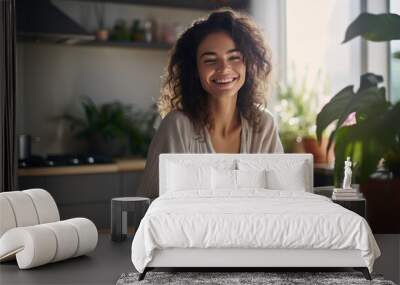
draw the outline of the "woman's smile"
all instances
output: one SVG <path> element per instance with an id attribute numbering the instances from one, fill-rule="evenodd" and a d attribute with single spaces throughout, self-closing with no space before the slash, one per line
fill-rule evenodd
<path id="1" fill-rule="evenodd" d="M 212 78 L 212 82 L 218 87 L 216 88 L 223 89 L 229 89 L 233 87 L 236 82 L 238 78 L 238 76 L 232 76 L 230 77 L 224 77 L 213 79 Z"/>

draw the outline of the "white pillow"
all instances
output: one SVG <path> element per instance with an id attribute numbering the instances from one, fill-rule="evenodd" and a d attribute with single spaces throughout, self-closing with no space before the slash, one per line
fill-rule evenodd
<path id="1" fill-rule="evenodd" d="M 276 190 L 303 191 L 307 191 L 306 186 L 309 182 L 307 181 L 308 173 L 307 164 L 302 160 L 297 160 L 291 159 L 270 161 L 261 159 L 253 159 L 249 160 L 240 159 L 238 162 L 238 168 L 241 170 L 254 171 L 258 171 L 265 168 L 266 172 L 267 189 Z"/>
<path id="2" fill-rule="evenodd" d="M 167 189 L 171 191 L 181 191 L 197 189 L 211 189 L 212 185 L 211 174 L 211 167 L 203 166 L 186 165 L 169 162 L 168 165 Z"/>
<path id="3" fill-rule="evenodd" d="M 236 170 L 230 169 L 220 169 L 212 168 L 212 174 L 213 188 L 214 190 L 223 189 L 236 190 Z"/>
<path id="4" fill-rule="evenodd" d="M 275 169 L 271 169 L 267 171 L 267 179 L 268 183 L 267 184 L 269 189 L 279 190 L 298 191 L 306 191 L 306 173 L 304 163 L 298 163 L 294 164 L 290 171 L 287 171 Z"/>
<path id="5" fill-rule="evenodd" d="M 268 187 L 267 182 L 267 172 L 264 168 L 263 170 L 236 170 L 237 180 L 237 188 L 266 188 Z"/>

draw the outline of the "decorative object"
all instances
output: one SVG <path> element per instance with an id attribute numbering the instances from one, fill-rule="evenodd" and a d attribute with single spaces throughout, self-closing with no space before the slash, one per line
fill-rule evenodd
<path id="1" fill-rule="evenodd" d="M 153 127 L 153 123 L 158 114 L 152 109 L 146 112 L 135 109 L 130 105 L 122 103 L 118 101 L 97 105 L 88 97 L 82 97 L 82 108 L 84 112 L 84 117 L 68 114 L 64 114 L 61 118 L 68 121 L 75 137 L 85 140 L 88 144 L 88 152 L 93 154 L 108 155 L 114 157 L 128 155 L 145 156 L 154 131 Z"/>
<path id="2" fill-rule="evenodd" d="M 141 220 L 150 204 L 150 199 L 142 197 L 120 197 L 118 198 L 113 198 L 111 201 L 111 237 L 113 241 L 122 241 L 126 239 L 127 233 L 127 212 L 132 211 L 135 213 L 135 222 L 134 227 L 136 231 Z"/>
<path id="3" fill-rule="evenodd" d="M 247 285 L 258 284 L 273 285 L 288 284 L 292 285 L 299 284 L 320 284 L 331 285 L 342 284 L 365 285 L 396 285 L 392 281 L 386 280 L 380 275 L 372 275 L 373 280 L 369 281 L 364 279 L 362 274 L 358 272 L 149 272 L 147 278 L 138 282 L 139 273 L 123 273 L 115 285 L 135 285 L 148 284 L 167 285 L 190 284 L 235 285 Z"/>
<path id="4" fill-rule="evenodd" d="M 345 189 L 339 188 L 334 188 L 332 195 L 332 200 L 359 200 L 364 198 L 362 193 L 360 193 L 358 188 Z"/>
<path id="5" fill-rule="evenodd" d="M 46 191 L 42 189 L 31 189 L 23 191 L 4 192 L 0 193 L 1 225 L 0 223 L 0 261 L 16 259 L 20 269 L 27 269 L 62 260 L 83 255 L 94 250 L 97 244 L 98 234 L 96 227 L 91 221 L 85 218 L 76 218 L 60 221 L 59 213 L 55 202 L 50 194 Z"/>
<path id="6" fill-rule="evenodd" d="M 332 195 L 332 200 L 358 200 L 363 199 L 363 195 L 359 191 L 359 185 L 357 185 L 357 188 L 353 188 L 352 185 L 352 171 L 351 169 L 352 163 L 349 156 L 345 162 L 344 172 L 344 176 L 342 186 L 342 188 L 334 188 Z"/>
<path id="7" fill-rule="evenodd" d="M 107 41 L 109 37 L 109 33 L 107 29 L 101 29 L 96 31 L 96 39 L 100 41 Z"/>
<path id="8" fill-rule="evenodd" d="M 144 38 L 145 42 L 150 43 L 154 41 L 153 33 L 154 27 L 153 21 L 149 20 L 145 20 L 143 24 L 144 32 Z"/>
<path id="9" fill-rule="evenodd" d="M 351 169 L 352 163 L 349 156 L 348 158 L 347 156 L 347 160 L 345 161 L 344 174 L 343 184 L 342 188 L 345 190 L 350 190 L 352 189 L 351 184 L 352 175 L 352 171 Z"/>
<path id="10" fill-rule="evenodd" d="M 109 33 L 108 29 L 105 28 L 105 3 L 102 1 L 100 1 L 100 3 L 94 3 L 95 13 L 98 25 L 98 28 L 96 32 L 96 39 L 100 41 L 107 41 L 109 37 Z"/>

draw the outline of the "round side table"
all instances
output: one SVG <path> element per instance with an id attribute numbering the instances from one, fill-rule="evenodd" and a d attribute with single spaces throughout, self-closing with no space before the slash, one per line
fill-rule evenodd
<path id="1" fill-rule="evenodd" d="M 150 204 L 150 199 L 143 197 L 120 197 L 116 198 L 112 198 L 111 203 L 111 237 L 112 241 L 122 241 L 126 239 L 127 235 L 127 212 L 133 212 L 135 217 L 134 226 L 136 231 L 140 223 L 141 218 L 142 219 Z"/>

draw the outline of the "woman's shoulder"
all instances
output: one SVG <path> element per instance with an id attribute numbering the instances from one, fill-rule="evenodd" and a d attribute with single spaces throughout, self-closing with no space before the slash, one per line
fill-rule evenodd
<path id="1" fill-rule="evenodd" d="M 259 126 L 263 129 L 272 129 L 276 128 L 276 124 L 275 119 L 273 115 L 269 110 L 265 109 L 261 110 L 258 110 L 259 114 Z"/>
<path id="2" fill-rule="evenodd" d="M 188 116 L 183 113 L 183 112 L 178 110 L 174 110 L 174 111 L 169 112 L 163 119 L 162 121 L 169 124 L 185 124 L 190 123 L 190 120 Z"/>
<path id="3" fill-rule="evenodd" d="M 184 112 L 177 110 L 175 110 L 170 112 L 162 119 L 161 125 L 165 128 L 178 128 L 182 130 L 188 131 L 193 129 L 192 123 L 191 122 L 188 116 L 183 113 Z"/>

